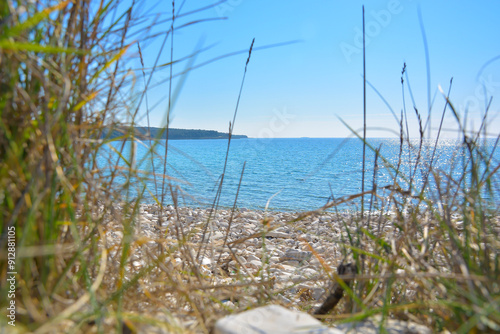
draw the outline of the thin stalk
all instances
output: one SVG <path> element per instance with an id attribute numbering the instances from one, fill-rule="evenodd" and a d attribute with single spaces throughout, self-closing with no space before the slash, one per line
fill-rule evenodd
<path id="1" fill-rule="evenodd" d="M 432 107 L 431 98 L 431 80 L 430 63 L 429 50 L 426 35 L 425 29 L 423 21 L 422 14 L 420 6 L 418 8 L 418 13 L 419 23 L 423 40 L 425 54 L 426 64 L 427 91 L 427 98 L 428 116 L 426 124 L 424 129 L 428 129 L 428 133 L 429 139 L 432 131 L 431 126 L 431 111 Z"/>
<path id="2" fill-rule="evenodd" d="M 246 160 L 243 165 L 237 190 L 235 197 L 234 203 L 232 208 L 231 213 L 229 220 L 228 225 L 224 239 L 223 244 L 221 249 L 222 249 L 226 246 L 228 237 L 229 237 L 229 234 L 233 220 L 237 202 L 238 197 L 240 190 L 243 177 L 246 165 Z M 219 264 L 220 263 L 220 259 L 222 255 L 222 251 L 221 251 L 217 260 L 217 264 Z"/>
<path id="3" fill-rule="evenodd" d="M 155 192 L 155 196 L 158 197 L 158 188 L 156 178 L 156 174 L 154 162 L 154 150 L 151 139 L 150 128 L 150 113 L 148 97 L 147 91 L 147 87 L 145 71 L 144 70 L 145 66 L 141 49 L 140 44 L 138 41 L 138 47 L 140 59 L 142 67 L 143 78 L 145 86 L 144 90 L 146 107 L 147 124 L 148 130 L 149 144 L 151 152 L 150 153 L 153 177 L 154 178 Z M 161 221 L 157 222 L 161 225 Z"/>
<path id="4" fill-rule="evenodd" d="M 173 65 L 174 37 L 175 10 L 175 0 L 172 0 L 172 18 L 170 32 L 171 30 L 171 37 L 170 60 L 171 64 L 169 72 L 169 83 L 168 102 L 167 117 L 165 131 L 166 131 L 165 148 L 165 154 L 163 164 L 163 171 L 161 199 L 160 214 L 159 224 L 161 224 L 165 194 L 165 176 L 167 175 L 166 166 L 167 168 L 168 149 L 169 131 L 169 127 L 172 97 L 172 87 Z"/>
<path id="5" fill-rule="evenodd" d="M 238 109 L 246 76 L 248 66 L 251 56 L 255 40 L 254 38 L 249 49 L 248 57 L 245 66 L 241 84 L 233 117 L 233 121 L 229 124 L 228 144 L 226 152 L 225 161 L 217 193 L 213 203 L 212 208 L 209 214 L 208 220 L 203 232 L 201 241 L 196 258 L 198 259 L 202 251 L 207 229 L 210 223 L 211 217 L 214 214 L 218 207 L 222 191 L 222 188 L 226 171 L 231 141 L 233 131 Z"/>
<path id="6" fill-rule="evenodd" d="M 365 167 L 366 143 L 366 57 L 365 50 L 366 52 L 365 37 L 365 10 L 363 5 L 362 10 L 363 32 L 363 148 L 362 171 L 362 179 L 361 192 L 364 193 Z M 362 196 L 361 201 L 361 218 L 365 217 L 364 216 L 364 196 Z"/>

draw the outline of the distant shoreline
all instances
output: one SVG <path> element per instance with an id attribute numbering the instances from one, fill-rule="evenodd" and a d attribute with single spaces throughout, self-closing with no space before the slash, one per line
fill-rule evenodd
<path id="1" fill-rule="evenodd" d="M 123 137 L 128 133 L 133 133 L 138 138 L 143 140 L 152 139 L 167 139 L 167 134 L 164 128 L 149 127 L 118 127 L 111 130 L 105 130 L 102 135 L 103 138 L 113 139 Z M 187 140 L 200 139 L 204 140 L 211 139 L 229 139 L 229 133 L 225 133 L 212 130 L 189 129 L 168 128 L 168 140 Z M 249 138 L 245 135 L 238 135 L 232 134 L 231 139 L 243 139 Z"/>

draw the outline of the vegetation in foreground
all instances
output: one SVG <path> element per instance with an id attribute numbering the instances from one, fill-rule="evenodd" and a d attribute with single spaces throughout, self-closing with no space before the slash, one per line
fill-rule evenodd
<path id="1" fill-rule="evenodd" d="M 119 1 L 93 2 L 87 0 L 30 2 L 8 0 L 0 3 L 0 114 L 0 184 L 1 254 L 0 263 L 1 309 L 5 311 L 10 300 L 16 300 L 16 327 L 8 327 L 9 318 L 1 316 L 2 327 L 21 332 L 121 332 L 125 326 L 132 330 L 139 330 L 146 325 L 169 332 L 208 332 L 216 319 L 228 313 L 214 289 L 204 288 L 212 282 L 199 273 L 196 253 L 205 246 L 203 241 L 193 240 L 188 230 L 177 229 L 175 243 L 159 237 L 144 269 L 130 275 L 131 258 L 146 242 L 134 235 L 134 228 L 139 218 L 142 198 L 127 196 L 129 188 L 142 195 L 147 190 L 142 182 L 129 182 L 133 179 L 153 179 L 158 185 L 155 196 L 160 206 L 170 197 L 176 209 L 176 190 L 162 170 L 146 173 L 134 168 L 131 159 L 133 152 L 118 151 L 128 167 L 123 168 L 113 159 L 105 171 L 96 166 L 97 152 L 110 141 L 101 135 L 126 117 L 133 127 L 150 78 L 156 70 L 141 70 L 136 74 L 144 79 L 146 89 L 137 94 L 127 70 L 131 68 L 127 50 L 141 47 L 132 41 L 141 33 L 141 43 L 156 36 L 135 15 L 135 4 L 129 7 Z M 404 123 L 411 115 L 401 115 L 401 149 L 414 152 L 411 170 L 425 176 L 425 183 L 417 187 L 411 175 L 402 175 L 399 164 L 391 165 L 380 155 L 373 174 L 383 168 L 395 175 L 393 185 L 379 185 L 374 181 L 371 190 L 332 202 L 316 211 L 299 213 L 287 223 L 292 227 L 297 222 L 343 203 L 358 203 L 361 196 L 369 199 L 362 214 L 344 217 L 344 255 L 356 263 L 359 273 L 347 297 L 324 320 L 334 322 L 361 319 L 375 314 L 418 322 L 438 332 L 448 331 L 460 333 L 500 331 L 500 300 L 499 273 L 500 232 L 498 209 L 497 173 L 500 166 L 493 153 L 496 148 L 485 145 L 487 116 L 479 133 L 470 133 L 449 100 L 445 112 L 453 113 L 460 127 L 462 158 L 460 176 L 435 168 L 432 155 L 425 160 L 421 155 L 426 128 L 416 107 L 414 116 L 420 124 L 420 143 L 412 146 Z M 240 275 L 228 289 L 234 295 L 254 294 L 254 305 L 236 305 L 236 311 L 276 300 L 282 291 L 251 289 L 246 277 Z M 15 227 L 16 256 L 15 299 L 9 299 L 7 238 L 10 227 Z M 111 249 L 102 245 L 110 221 L 121 226 L 120 242 Z M 185 267 L 177 272 L 163 268 L 173 253 L 180 253 Z M 160 37 L 168 36 L 190 24 L 175 15 L 170 20 L 172 28 Z M 149 280 L 161 288 L 153 294 L 137 288 L 139 282 Z M 187 325 L 173 321 L 181 313 L 190 315 L 194 320 Z M 305 297 L 296 307 L 310 312 L 311 300 Z M 109 266 L 108 255 L 118 251 L 117 266 Z M 146 310 L 153 308 L 163 311 L 164 316 L 153 317 Z M 262 231 L 276 227 L 271 222 L 262 219 Z M 108 277 L 114 277 L 117 283 L 111 287 L 101 283 Z M 389 207 L 396 215 L 371 214 Z M 208 217 L 201 229 L 210 230 L 214 218 Z M 398 230 L 387 234 L 383 228 L 389 223 Z M 172 299 L 155 298 L 167 290 Z M 133 133 L 124 133 L 123 138 L 136 140 Z M 324 276 L 332 277 L 331 271 L 324 265 Z M 220 252 L 231 251 L 226 243 Z M 216 197 L 212 215 L 218 211 Z M 153 274 L 159 267 L 163 275 Z M 169 109 L 166 115 L 168 133 Z M 115 203 L 123 203 L 118 210 Z"/>

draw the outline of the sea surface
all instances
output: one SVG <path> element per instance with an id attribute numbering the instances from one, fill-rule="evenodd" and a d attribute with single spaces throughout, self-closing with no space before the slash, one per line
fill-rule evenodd
<path id="1" fill-rule="evenodd" d="M 161 201 L 162 175 L 169 176 L 163 187 L 165 192 L 164 204 L 173 204 L 172 193 L 180 206 L 210 207 L 220 189 L 219 207 L 232 207 L 235 202 L 238 208 L 296 211 L 317 209 L 330 200 L 361 193 L 363 153 L 363 142 L 358 139 L 320 138 L 258 139 L 250 138 L 231 140 L 222 187 L 220 183 L 224 170 L 228 145 L 227 139 L 203 140 L 172 140 L 168 142 L 166 173 L 164 173 L 165 140 L 161 140 L 155 145 L 147 141 L 139 142 L 111 142 L 102 150 L 97 164 L 102 169 L 118 163 L 125 175 L 129 167 L 139 171 L 139 177 L 130 179 L 133 189 L 123 195 L 131 198 L 143 195 L 145 201 L 153 203 L 155 197 Z M 453 139 L 441 139 L 436 146 L 434 140 L 424 140 L 421 151 L 419 139 L 411 140 L 411 149 L 406 142 L 401 150 L 400 139 L 369 139 L 366 149 L 365 170 L 365 190 L 393 185 L 397 169 L 397 179 L 402 190 L 408 190 L 411 179 L 414 194 L 421 188 L 427 173 L 429 162 L 433 161 L 434 171 L 441 170 L 457 179 L 463 175 L 463 165 L 469 162 L 463 142 Z M 494 138 L 481 142 L 481 149 L 493 168 L 499 164 L 500 158 Z M 436 193 L 436 175 L 445 183 L 451 183 L 443 174 L 433 174 L 426 188 Z M 359 210 L 360 198 L 350 204 L 348 209 Z M 122 174 L 116 180 L 124 183 L 129 179 Z"/>

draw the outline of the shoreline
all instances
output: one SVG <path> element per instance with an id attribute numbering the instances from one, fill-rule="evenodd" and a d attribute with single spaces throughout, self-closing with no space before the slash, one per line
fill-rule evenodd
<path id="1" fill-rule="evenodd" d="M 235 207 L 234 211 L 234 215 L 246 212 L 254 212 L 264 216 L 271 216 L 279 214 L 283 214 L 299 216 L 305 214 L 335 216 L 346 218 L 352 218 L 360 215 L 361 211 L 346 208 L 344 202 L 338 206 L 334 206 L 326 209 L 320 206 L 313 208 L 300 210 L 300 209 L 261 208 L 245 207 Z M 200 210 L 209 212 L 212 209 L 210 205 L 205 206 L 201 205 L 178 205 L 177 207 L 179 211 L 194 210 Z M 140 209 L 155 212 L 160 210 L 159 205 L 155 203 L 140 203 Z M 381 210 L 372 209 L 371 211 L 365 209 L 365 215 L 378 216 L 381 214 Z M 215 212 L 224 211 L 232 212 L 233 208 L 232 206 L 219 206 Z M 168 204 L 163 206 L 165 211 L 174 211 L 174 204 Z M 384 210 L 381 215 L 389 215 L 394 216 L 394 212 L 391 210 Z M 121 203 L 117 206 L 123 207 L 125 203 Z"/>

